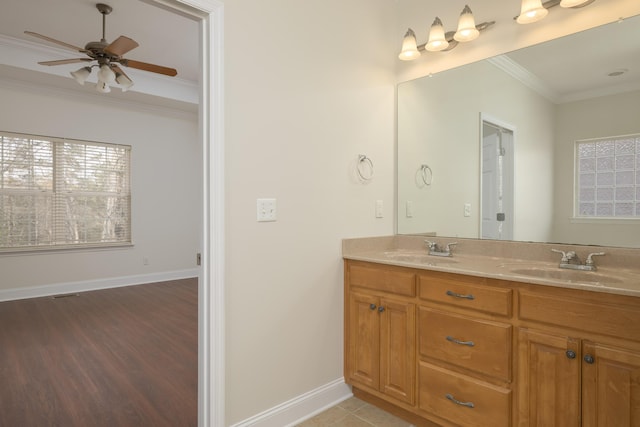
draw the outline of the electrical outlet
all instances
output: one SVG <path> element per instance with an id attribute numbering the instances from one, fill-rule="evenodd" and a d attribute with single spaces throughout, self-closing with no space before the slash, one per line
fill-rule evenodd
<path id="1" fill-rule="evenodd" d="M 383 200 L 376 200 L 376 204 L 375 215 L 376 218 L 383 218 L 383 213 L 384 207 Z"/>
<path id="2" fill-rule="evenodd" d="M 257 222 L 269 222 L 276 221 L 277 217 L 277 210 L 276 199 L 257 199 Z"/>

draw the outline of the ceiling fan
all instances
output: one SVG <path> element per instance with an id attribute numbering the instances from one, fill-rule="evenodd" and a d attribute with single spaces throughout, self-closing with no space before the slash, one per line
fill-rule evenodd
<path id="1" fill-rule="evenodd" d="M 95 6 L 102 15 L 102 40 L 88 42 L 83 48 L 30 31 L 24 31 L 29 35 L 87 55 L 88 57 L 37 62 L 41 65 L 51 66 L 75 63 L 96 61 L 96 64 L 83 67 L 70 73 L 78 83 L 83 84 L 89 76 L 93 67 L 99 68 L 98 76 L 97 91 L 104 93 L 110 92 L 110 85 L 117 83 L 125 92 L 133 85 L 133 81 L 126 75 L 120 66 L 128 67 L 169 76 L 176 76 L 177 72 L 175 69 L 154 64 L 123 58 L 126 53 L 139 46 L 137 42 L 130 38 L 122 35 L 112 42 L 108 43 L 105 36 L 106 15 L 112 13 L 112 7 L 106 4 L 99 3 Z"/>

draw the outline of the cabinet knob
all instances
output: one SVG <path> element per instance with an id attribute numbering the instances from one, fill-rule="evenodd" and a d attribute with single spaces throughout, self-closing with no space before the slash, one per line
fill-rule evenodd
<path id="1" fill-rule="evenodd" d="M 372 305 L 371 303 L 369 307 L 371 310 L 375 310 L 377 307 L 376 305 L 372 303 Z"/>
<path id="2" fill-rule="evenodd" d="M 384 313 L 385 309 L 383 306 L 379 306 L 381 307 L 378 307 L 378 312 L 382 313 L 383 311 Z"/>
<path id="3" fill-rule="evenodd" d="M 593 364 L 595 360 L 593 356 L 590 354 L 588 354 L 583 357 L 584 361 L 589 364 Z"/>
<path id="4" fill-rule="evenodd" d="M 571 359 L 575 359 L 576 358 L 576 354 L 575 351 L 571 350 L 567 350 L 566 353 L 567 358 Z"/>

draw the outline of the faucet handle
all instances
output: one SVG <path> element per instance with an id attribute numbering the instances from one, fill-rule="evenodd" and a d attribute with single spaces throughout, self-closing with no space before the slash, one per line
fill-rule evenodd
<path id="1" fill-rule="evenodd" d="M 605 252 L 598 252 L 594 253 L 590 253 L 587 258 L 585 262 L 586 265 L 594 265 L 594 262 L 592 258 L 594 256 L 601 256 L 605 255 Z"/>
<path id="2" fill-rule="evenodd" d="M 423 241 L 425 242 L 430 250 L 435 250 L 437 246 L 437 244 L 438 243 L 434 242 L 428 240 Z"/>
<path id="3" fill-rule="evenodd" d="M 458 244 L 457 242 L 451 242 L 453 243 L 448 243 L 446 246 L 446 252 L 451 252 L 452 248 L 452 246 L 454 246 Z"/>
<path id="4" fill-rule="evenodd" d="M 575 253 L 574 251 L 566 252 L 561 250 L 555 249 L 552 248 L 551 251 L 554 252 L 562 254 L 562 257 L 561 262 L 566 263 L 568 263 L 574 256 L 575 258 Z"/>

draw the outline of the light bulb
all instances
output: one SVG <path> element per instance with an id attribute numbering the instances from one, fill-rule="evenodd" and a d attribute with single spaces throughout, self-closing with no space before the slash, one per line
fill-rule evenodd
<path id="1" fill-rule="evenodd" d="M 425 49 L 429 51 L 439 51 L 443 50 L 447 48 L 449 43 L 446 40 L 442 23 L 440 19 L 436 17 L 430 29 L 429 35 L 429 39 L 426 45 L 425 44 Z"/>
<path id="2" fill-rule="evenodd" d="M 418 58 L 421 54 L 417 48 L 417 44 L 415 34 L 413 30 L 409 28 L 406 33 L 403 40 L 401 53 L 399 55 L 399 59 L 407 61 L 408 60 L 412 60 Z"/>
<path id="3" fill-rule="evenodd" d="M 467 4 L 460 15 L 457 31 L 454 35 L 454 38 L 456 41 L 463 42 L 471 41 L 475 39 L 479 36 L 479 32 L 476 27 L 474 18 L 471 10 Z"/>

